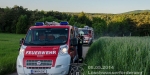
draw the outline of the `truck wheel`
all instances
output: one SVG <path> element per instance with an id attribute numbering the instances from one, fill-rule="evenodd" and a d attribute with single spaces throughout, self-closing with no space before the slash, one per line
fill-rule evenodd
<path id="1" fill-rule="evenodd" d="M 70 73 L 72 65 L 71 64 L 73 63 L 73 59 L 72 58 L 70 62 L 68 74 L 65 75 L 70 75 Z"/>
<path id="2" fill-rule="evenodd" d="M 65 75 L 70 75 L 71 67 L 73 66 L 70 65 L 69 69 L 68 74 Z"/>

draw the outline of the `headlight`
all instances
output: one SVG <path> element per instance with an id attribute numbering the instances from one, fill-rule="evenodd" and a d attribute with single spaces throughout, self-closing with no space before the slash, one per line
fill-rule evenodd
<path id="1" fill-rule="evenodd" d="M 61 47 L 60 45 L 60 49 L 59 54 L 65 55 L 63 54 L 68 54 L 68 46 L 66 45 L 62 45 Z"/>
<path id="2" fill-rule="evenodd" d="M 24 54 L 24 49 L 22 48 L 21 47 L 20 52 L 21 55 Z"/>
<path id="3" fill-rule="evenodd" d="M 68 49 L 67 51 L 67 48 L 63 48 L 62 51 L 63 53 L 67 53 Z"/>
<path id="4" fill-rule="evenodd" d="M 21 46 L 19 54 L 22 55 L 24 55 L 24 53 L 26 46 Z"/>

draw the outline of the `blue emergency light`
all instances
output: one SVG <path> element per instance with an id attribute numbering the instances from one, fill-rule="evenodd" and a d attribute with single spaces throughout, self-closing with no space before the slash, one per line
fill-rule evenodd
<path id="1" fill-rule="evenodd" d="M 44 24 L 44 22 L 37 22 L 36 21 L 35 26 L 43 26 Z"/>
<path id="2" fill-rule="evenodd" d="M 60 22 L 60 25 L 69 25 L 69 23 L 67 22 Z"/>

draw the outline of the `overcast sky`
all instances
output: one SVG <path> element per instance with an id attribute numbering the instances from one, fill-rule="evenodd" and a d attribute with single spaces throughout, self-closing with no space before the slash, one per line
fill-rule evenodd
<path id="1" fill-rule="evenodd" d="M 24 6 L 22 7 L 30 9 L 32 10 L 36 10 L 34 9 L 49 11 L 51 10 L 63 12 L 79 12 L 83 11 L 87 13 L 115 13 L 113 14 L 117 13 L 121 13 L 130 11 L 135 10 L 146 10 L 150 9 L 150 0 L 0 0 L 0 7 L 5 8 L 6 6 L 11 7 L 13 7 L 15 5 Z"/>

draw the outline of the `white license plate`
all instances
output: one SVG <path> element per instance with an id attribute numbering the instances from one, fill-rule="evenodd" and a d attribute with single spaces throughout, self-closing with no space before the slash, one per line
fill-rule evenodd
<path id="1" fill-rule="evenodd" d="M 31 74 L 36 74 L 41 73 L 39 74 L 43 73 L 41 74 L 46 73 L 47 73 L 47 70 L 39 69 L 34 69 L 36 70 L 31 70 Z"/>

